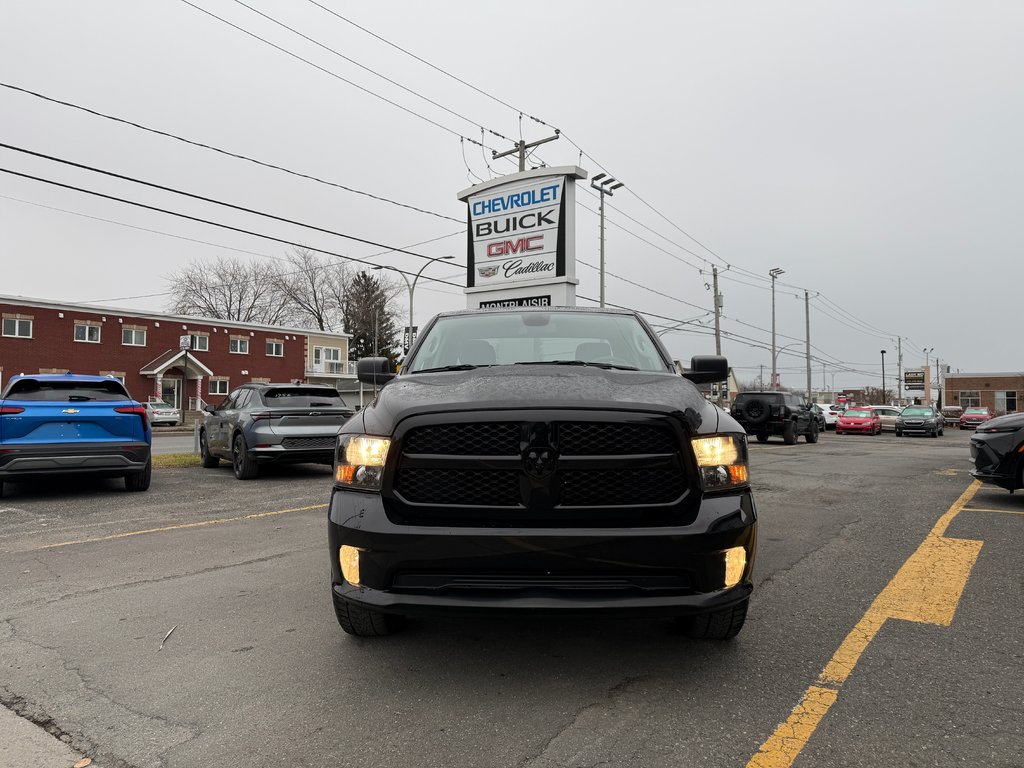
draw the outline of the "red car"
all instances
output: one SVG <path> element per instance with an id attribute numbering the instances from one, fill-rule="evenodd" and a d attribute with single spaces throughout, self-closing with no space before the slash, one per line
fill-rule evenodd
<path id="1" fill-rule="evenodd" d="M 853 433 L 862 433 L 876 435 L 881 433 L 882 426 L 879 414 L 872 410 L 855 408 L 845 411 L 838 419 L 836 425 L 836 434 Z"/>
<path id="2" fill-rule="evenodd" d="M 967 407 L 961 416 L 959 422 L 959 427 L 961 430 L 966 429 L 974 429 L 980 424 L 994 417 L 987 407 Z"/>

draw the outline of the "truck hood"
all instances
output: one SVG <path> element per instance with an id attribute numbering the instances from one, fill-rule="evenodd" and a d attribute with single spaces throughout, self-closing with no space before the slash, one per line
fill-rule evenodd
<path id="1" fill-rule="evenodd" d="M 738 432 L 743 431 L 728 415 L 706 400 L 692 383 L 676 374 L 668 373 L 606 370 L 600 367 L 546 366 L 496 366 L 467 371 L 400 375 L 381 390 L 375 401 L 361 411 L 344 431 L 360 430 L 372 434 L 390 434 L 398 423 L 409 416 L 432 413 L 521 409 L 611 409 L 672 415 L 688 424 L 692 433 L 711 433 L 721 429 Z"/>

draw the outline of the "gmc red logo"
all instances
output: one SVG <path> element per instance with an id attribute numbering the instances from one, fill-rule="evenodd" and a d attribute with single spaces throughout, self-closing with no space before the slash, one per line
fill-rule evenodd
<path id="1" fill-rule="evenodd" d="M 543 250 L 543 245 L 535 242 L 544 240 L 542 235 L 516 239 L 489 243 L 487 247 L 487 257 L 500 257 L 508 255 L 513 255 L 517 253 Z"/>

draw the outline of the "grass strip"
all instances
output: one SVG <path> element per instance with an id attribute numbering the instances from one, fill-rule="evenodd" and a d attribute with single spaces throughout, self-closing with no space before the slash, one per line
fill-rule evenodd
<path id="1" fill-rule="evenodd" d="M 173 454 L 161 454 L 152 456 L 152 465 L 154 469 L 175 468 L 188 468 L 201 466 L 199 455 L 188 453 L 177 453 Z"/>

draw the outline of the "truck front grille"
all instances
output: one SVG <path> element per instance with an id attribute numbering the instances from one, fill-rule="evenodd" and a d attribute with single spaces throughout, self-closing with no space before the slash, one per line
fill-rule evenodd
<path id="1" fill-rule="evenodd" d="M 451 424 L 416 426 L 397 439 L 398 462 L 385 493 L 388 507 L 399 518 L 420 523 L 451 524 L 455 521 L 487 525 L 661 524 L 675 512 L 690 488 L 688 466 L 681 447 L 687 443 L 669 420 L 627 414 L 620 420 L 461 422 Z"/>

